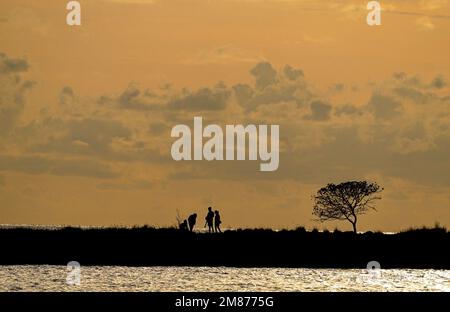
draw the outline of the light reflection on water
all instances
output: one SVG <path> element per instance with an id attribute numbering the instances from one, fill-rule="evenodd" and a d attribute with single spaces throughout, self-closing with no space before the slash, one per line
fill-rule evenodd
<path id="1" fill-rule="evenodd" d="M 66 266 L 44 266 L 30 265 L 28 266 L 0 266 L 0 291 L 446 291 L 450 291 L 450 270 L 427 270 L 401 269 L 371 271 L 355 269 L 311 269 L 289 268 L 237 268 L 215 267 L 135 267 L 103 266 L 81 267 L 81 284 L 71 286 L 66 283 L 67 271 Z"/>

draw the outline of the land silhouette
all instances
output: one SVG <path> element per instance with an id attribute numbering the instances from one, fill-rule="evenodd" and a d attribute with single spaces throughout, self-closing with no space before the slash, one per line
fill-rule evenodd
<path id="1" fill-rule="evenodd" d="M 84 265 L 162 266 L 221 266 L 244 267 L 294 267 L 327 268 L 366 268 L 367 262 L 378 261 L 382 268 L 419 268 L 450 269 L 450 233 L 443 227 L 412 229 L 394 234 L 384 234 L 380 232 L 369 232 L 361 233 L 333 231 L 308 231 L 301 227 L 294 230 L 247 229 L 227 230 L 222 233 L 205 233 L 181 231 L 177 228 L 157 228 L 145 226 L 129 228 L 86 228 L 68 227 L 56 229 L 25 228 L 21 227 L 0 229 L 1 252 L 0 257 L 0 265 L 39 264 L 65 265 L 70 261 L 77 261 Z M 204 252 L 214 247 L 215 252 Z"/>
<path id="2" fill-rule="evenodd" d="M 450 269 L 450 234 L 446 228 L 437 225 L 433 228 L 410 229 L 393 234 L 386 234 L 379 232 L 358 233 L 356 226 L 358 216 L 370 210 L 375 210 L 374 202 L 380 198 L 379 193 L 383 190 L 377 183 L 364 181 L 351 181 L 338 184 L 330 184 L 320 189 L 314 197 L 313 214 L 318 217 L 318 221 L 345 220 L 352 224 L 353 232 L 308 231 L 301 226 L 294 230 L 249 229 L 227 230 L 222 233 L 220 226 L 222 222 L 219 211 L 208 207 L 204 227 L 208 227 L 208 232 L 201 233 L 194 231 L 197 220 L 197 213 L 190 214 L 187 219 L 182 220 L 177 212 L 177 226 L 172 228 L 156 228 L 148 226 L 128 228 L 85 228 L 69 227 L 54 229 L 32 228 L 28 227 L 0 228 L 0 240 L 1 246 L 0 265 L 29 264 L 44 264 L 65 265 L 70 261 L 77 261 L 84 265 L 164 266 L 222 266 L 245 267 L 299 267 L 344 268 L 365 268 L 369 262 L 376 261 L 384 268 L 419 268 Z"/>

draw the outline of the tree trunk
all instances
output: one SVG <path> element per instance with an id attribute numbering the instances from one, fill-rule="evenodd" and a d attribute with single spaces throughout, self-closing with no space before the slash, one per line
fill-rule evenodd
<path id="1" fill-rule="evenodd" d="M 352 222 L 353 230 L 353 231 L 356 235 L 357 232 L 356 223 L 356 220 L 353 224 Z"/>

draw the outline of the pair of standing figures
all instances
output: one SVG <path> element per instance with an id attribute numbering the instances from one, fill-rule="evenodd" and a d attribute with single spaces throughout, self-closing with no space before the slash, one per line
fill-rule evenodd
<path id="1" fill-rule="evenodd" d="M 221 220 L 220 214 L 218 210 L 212 211 L 212 207 L 208 207 L 208 211 L 206 216 L 205 219 L 205 227 L 208 226 L 208 231 L 209 233 L 214 232 L 220 232 L 221 234 L 220 224 L 222 223 Z M 196 223 L 197 214 L 196 213 L 189 215 L 188 219 L 183 221 L 180 225 L 180 229 L 183 230 L 188 230 L 192 232 Z"/>

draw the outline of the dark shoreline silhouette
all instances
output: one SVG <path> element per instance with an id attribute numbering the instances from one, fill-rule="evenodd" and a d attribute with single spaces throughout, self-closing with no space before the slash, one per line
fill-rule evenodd
<path id="1" fill-rule="evenodd" d="M 395 234 L 371 233 L 355 234 L 351 232 L 323 232 L 313 231 L 309 232 L 304 229 L 274 231 L 265 229 L 228 230 L 223 233 L 193 233 L 170 228 L 154 228 L 145 226 L 132 228 L 101 228 L 85 229 L 70 227 L 58 229 L 8 228 L 0 229 L 0 265 L 39 264 L 65 265 L 70 261 L 78 261 L 82 265 L 164 266 L 221 266 L 244 267 L 294 267 L 327 268 L 366 268 L 368 261 L 378 261 L 382 268 L 415 268 L 450 269 L 450 233 L 444 228 L 416 229 Z M 204 252 L 209 248 L 214 248 L 215 252 Z"/>

